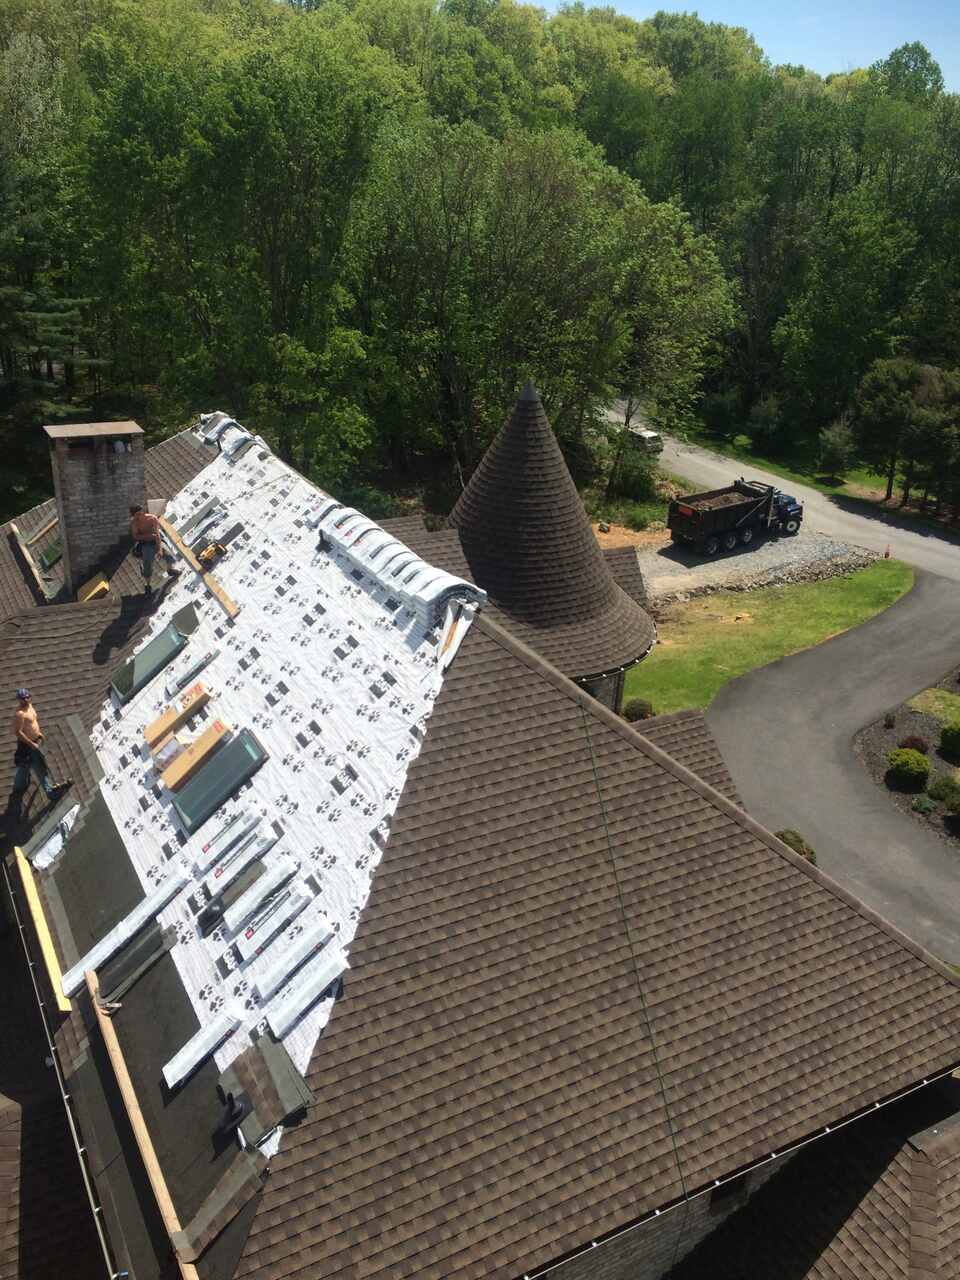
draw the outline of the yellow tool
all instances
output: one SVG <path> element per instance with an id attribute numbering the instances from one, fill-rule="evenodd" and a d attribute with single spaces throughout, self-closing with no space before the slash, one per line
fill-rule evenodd
<path id="1" fill-rule="evenodd" d="M 214 541 L 199 554 L 198 559 L 200 563 L 207 567 L 214 563 L 225 553 L 226 549 L 224 545 Z"/>

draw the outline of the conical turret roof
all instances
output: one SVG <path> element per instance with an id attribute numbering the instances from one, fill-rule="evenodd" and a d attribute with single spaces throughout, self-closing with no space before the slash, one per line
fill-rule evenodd
<path id="1" fill-rule="evenodd" d="M 608 569 L 535 387 L 527 382 L 510 417 L 486 453 L 450 515 L 474 579 L 509 618 L 513 630 L 569 676 L 597 675 L 632 663 L 647 652 L 655 636 L 654 624 L 642 608 L 616 585 Z"/>

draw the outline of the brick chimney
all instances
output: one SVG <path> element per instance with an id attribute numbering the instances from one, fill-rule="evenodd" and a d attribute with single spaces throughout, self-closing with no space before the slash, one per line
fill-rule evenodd
<path id="1" fill-rule="evenodd" d="M 143 431 L 134 421 L 44 426 L 51 445 L 51 461 L 63 549 L 65 579 L 69 593 L 74 596 L 97 569 L 103 569 L 113 557 L 119 559 L 125 542 L 129 537 L 129 507 L 135 503 L 146 507 Z"/>

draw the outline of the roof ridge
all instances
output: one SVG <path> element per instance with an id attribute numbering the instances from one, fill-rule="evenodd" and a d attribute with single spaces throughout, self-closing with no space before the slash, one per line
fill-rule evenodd
<path id="1" fill-rule="evenodd" d="M 551 682 L 558 690 L 591 712 L 593 716 L 633 745 L 762 842 L 773 852 L 797 868 L 886 934 L 960 990 L 960 976 L 939 958 L 905 934 L 894 924 L 868 906 L 835 880 L 800 856 L 717 790 L 645 737 L 628 723 L 604 706 L 540 655 L 479 610 L 473 623 L 492 639 Z"/>

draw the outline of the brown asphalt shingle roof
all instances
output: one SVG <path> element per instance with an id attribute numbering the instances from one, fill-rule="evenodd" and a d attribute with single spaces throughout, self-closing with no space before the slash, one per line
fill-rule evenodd
<path id="1" fill-rule="evenodd" d="M 744 807 L 722 755 L 702 713 L 698 711 L 687 710 L 651 718 L 633 726 L 637 731 L 671 757 L 741 808 Z"/>
<path id="2" fill-rule="evenodd" d="M 451 513 L 473 579 L 509 618 L 511 630 L 569 676 L 596 675 L 634 662 L 649 650 L 655 635 L 653 623 L 636 601 L 616 585 L 598 546 L 585 511 L 535 389 L 528 383 L 504 427 L 486 452 Z"/>
<path id="3" fill-rule="evenodd" d="M 960 1265 L 960 1083 L 952 1080 L 933 1086 L 842 1129 L 798 1153 L 748 1202 L 671 1273 L 671 1280 L 865 1280 L 957 1280 Z"/>
<path id="4" fill-rule="evenodd" d="M 345 997 L 315 1051 L 308 1078 L 324 1104 L 282 1140 L 238 1270 L 239 1277 L 514 1278 L 723 1175 L 766 1157 L 960 1059 L 960 988 L 947 971 L 753 823 L 742 812 L 582 693 L 481 613 L 449 673 L 408 781 L 354 946 Z"/>
<path id="5" fill-rule="evenodd" d="M 0 525 L 0 622 L 39 603 L 11 529 L 14 522 L 23 536 L 28 538 L 57 516 L 56 500 L 50 499 L 11 521 Z M 188 430 L 156 444 L 145 452 L 145 476 L 148 499 L 169 498 L 175 494 L 216 456 L 216 452 L 202 445 Z M 115 594 L 135 590 L 142 585 L 137 567 L 128 556 L 111 575 L 112 588 Z M 62 561 L 51 568 L 51 578 L 62 583 Z"/>

